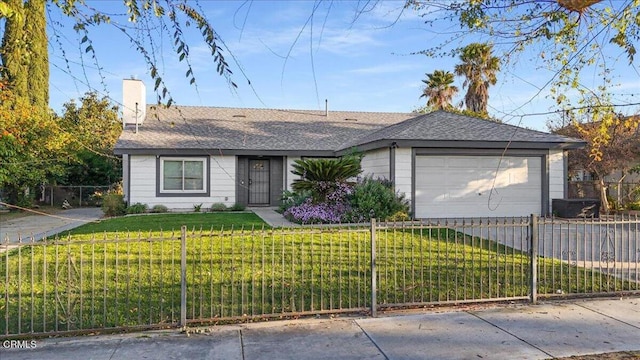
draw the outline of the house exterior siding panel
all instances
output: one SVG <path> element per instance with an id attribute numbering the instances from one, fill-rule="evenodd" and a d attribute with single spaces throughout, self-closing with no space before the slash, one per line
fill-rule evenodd
<path id="1" fill-rule="evenodd" d="M 207 203 L 216 203 L 221 202 L 228 206 L 232 206 L 236 201 L 235 195 L 236 171 L 236 156 L 211 156 L 211 163 L 209 176 L 211 180 L 211 196 Z"/>
<path id="2" fill-rule="evenodd" d="M 124 199 L 127 203 L 129 201 L 130 187 L 130 171 L 129 155 L 125 154 L 123 155 L 122 156 L 122 170 L 123 174 L 122 181 L 124 195 Z"/>
<path id="3" fill-rule="evenodd" d="M 129 204 L 144 203 L 152 207 L 151 203 L 155 198 L 156 180 L 155 176 L 156 172 L 156 160 L 155 156 L 148 155 L 150 156 L 129 156 L 129 177 L 130 181 L 129 188 L 130 192 L 128 200 Z"/>
<path id="4" fill-rule="evenodd" d="M 412 188 L 412 160 L 412 148 L 397 148 L 395 151 L 395 179 L 393 179 L 396 191 L 405 194 L 407 199 L 411 202 Z"/>
<path id="5" fill-rule="evenodd" d="M 563 150 L 549 149 L 548 162 L 549 188 L 549 207 L 550 207 L 553 199 L 565 197 L 565 184 L 567 176 L 565 173 L 565 168 L 564 164 L 565 160 L 565 153 Z M 551 213 L 551 208 L 547 209 Z"/>
<path id="6" fill-rule="evenodd" d="M 390 179 L 390 168 L 389 161 L 390 163 L 389 151 L 388 147 L 376 150 L 370 151 L 365 153 L 361 163 L 363 171 L 363 175 L 369 175 L 375 178 L 381 178 Z"/>

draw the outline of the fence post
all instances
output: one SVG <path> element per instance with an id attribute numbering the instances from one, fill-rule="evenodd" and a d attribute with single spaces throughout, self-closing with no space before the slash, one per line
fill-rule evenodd
<path id="1" fill-rule="evenodd" d="M 180 326 L 186 326 L 187 300 L 187 278 L 186 273 L 187 269 L 186 254 L 186 227 L 184 224 L 181 228 L 181 296 L 180 319 Z"/>
<path id="2" fill-rule="evenodd" d="M 530 299 L 531 303 L 536 304 L 537 300 L 537 270 L 538 248 L 538 236 L 539 238 L 538 229 L 538 219 L 537 215 L 531 213 L 530 224 L 530 247 L 529 251 L 530 259 Z"/>
<path id="3" fill-rule="evenodd" d="M 376 257 L 376 218 L 371 218 L 371 316 L 376 318 L 377 314 L 377 301 L 376 297 L 377 293 L 377 286 L 376 282 L 377 280 Z"/>

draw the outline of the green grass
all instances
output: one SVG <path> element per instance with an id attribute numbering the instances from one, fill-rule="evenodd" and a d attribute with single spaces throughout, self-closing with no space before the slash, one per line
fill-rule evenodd
<path id="1" fill-rule="evenodd" d="M 180 313 L 180 233 L 168 231 L 184 224 L 199 230 L 189 232 L 187 243 L 187 266 L 188 318 L 194 320 L 244 318 L 254 316 L 367 308 L 370 304 L 370 239 L 368 229 L 353 229 L 349 232 L 332 229 L 312 229 L 251 231 L 251 226 L 263 225 L 249 214 L 170 214 L 165 215 L 130 217 L 108 220 L 76 230 L 73 235 L 60 241 L 26 246 L 0 254 L 0 334 L 26 332 L 46 333 L 52 331 L 157 324 L 175 324 Z M 518 250 L 447 229 L 433 229 L 418 231 L 382 231 L 377 234 L 378 303 L 383 305 L 528 296 L 528 256 Z M 540 259 L 540 293 L 553 293 L 558 289 L 571 293 L 627 290 L 636 285 L 555 260 Z M 235 228 L 245 226 L 245 232 L 209 232 L 210 227 L 233 223 Z M 125 225 L 131 229 L 146 229 L 141 233 L 119 233 Z M 119 240 L 91 240 L 93 231 L 107 234 L 94 237 Z M 204 219 L 202 232 L 196 221 Z"/>
<path id="2" fill-rule="evenodd" d="M 144 232 L 158 233 L 163 232 L 179 231 L 184 224 L 190 230 L 219 230 L 223 228 L 227 230 L 233 228 L 238 229 L 243 227 L 246 229 L 268 227 L 258 216 L 252 213 L 190 213 L 188 214 L 159 214 L 128 216 L 102 220 L 98 222 L 87 224 L 72 230 L 68 233 L 60 234 L 63 236 L 70 234 L 75 238 L 87 238 L 77 235 L 107 234 L 112 236 L 116 234 Z"/>

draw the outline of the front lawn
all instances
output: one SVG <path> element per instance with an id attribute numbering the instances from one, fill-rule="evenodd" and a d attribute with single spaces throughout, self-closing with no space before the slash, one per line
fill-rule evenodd
<path id="1" fill-rule="evenodd" d="M 371 298 L 371 238 L 367 228 L 337 229 L 268 229 L 262 232 L 263 223 L 252 214 L 173 214 L 116 218 L 84 226 L 61 240 L 27 245 L 0 254 L 0 298 L 8 300 L 0 302 L 0 335 L 30 332 L 43 333 L 52 331 L 164 324 L 176 325 L 180 312 L 180 225 L 188 225 L 190 229 L 186 242 L 187 262 L 187 318 L 193 320 L 245 319 L 267 315 L 287 315 L 325 311 L 367 309 Z M 447 229 L 380 231 L 376 237 L 378 304 L 385 305 L 517 297 L 528 296 L 528 255 L 512 248 Z M 540 259 L 540 268 L 549 269 L 539 273 L 539 293 L 553 293 L 559 288 L 567 294 L 627 290 L 633 285 L 615 278 L 552 259 Z M 215 231 L 223 225 L 225 229 L 244 227 L 244 231 L 224 232 Z M 127 229 L 142 232 L 125 233 Z"/>
<path id="2" fill-rule="evenodd" d="M 98 222 L 87 224 L 60 235 L 65 236 L 69 234 L 75 239 L 88 238 L 80 235 L 100 234 L 101 239 L 106 232 L 108 238 L 113 238 L 114 234 L 136 233 L 141 232 L 150 233 L 179 231 L 184 224 L 190 230 L 218 230 L 223 229 L 228 230 L 232 228 L 236 229 L 269 228 L 267 224 L 255 214 L 246 212 L 231 212 L 227 213 L 172 213 L 158 214 L 136 215 L 105 219 Z"/>

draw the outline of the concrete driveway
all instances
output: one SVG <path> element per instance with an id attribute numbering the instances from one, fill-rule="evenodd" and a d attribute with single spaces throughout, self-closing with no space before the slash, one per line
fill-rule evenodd
<path id="1" fill-rule="evenodd" d="M 103 211 L 99 208 L 75 208 L 62 211 L 56 214 L 42 215 L 32 215 L 4 221 L 0 222 L 0 244 L 9 243 L 13 244 L 18 243 L 20 239 L 23 241 L 38 241 L 44 238 L 48 238 L 80 226 L 84 224 L 96 221 L 103 217 Z"/>
<path id="2" fill-rule="evenodd" d="M 578 266 L 616 275 L 626 280 L 637 281 L 640 277 L 640 223 L 626 220 L 622 222 L 606 221 L 580 221 L 557 219 L 547 219 L 541 221 L 538 226 L 538 253 L 541 257 L 557 259 Z M 472 225 L 457 227 L 455 229 L 466 234 L 491 240 L 524 252 L 529 251 L 529 232 L 528 225 L 521 223 L 518 218 L 514 220 L 504 219 L 484 219 L 485 223 L 480 225 L 478 220 Z"/>

